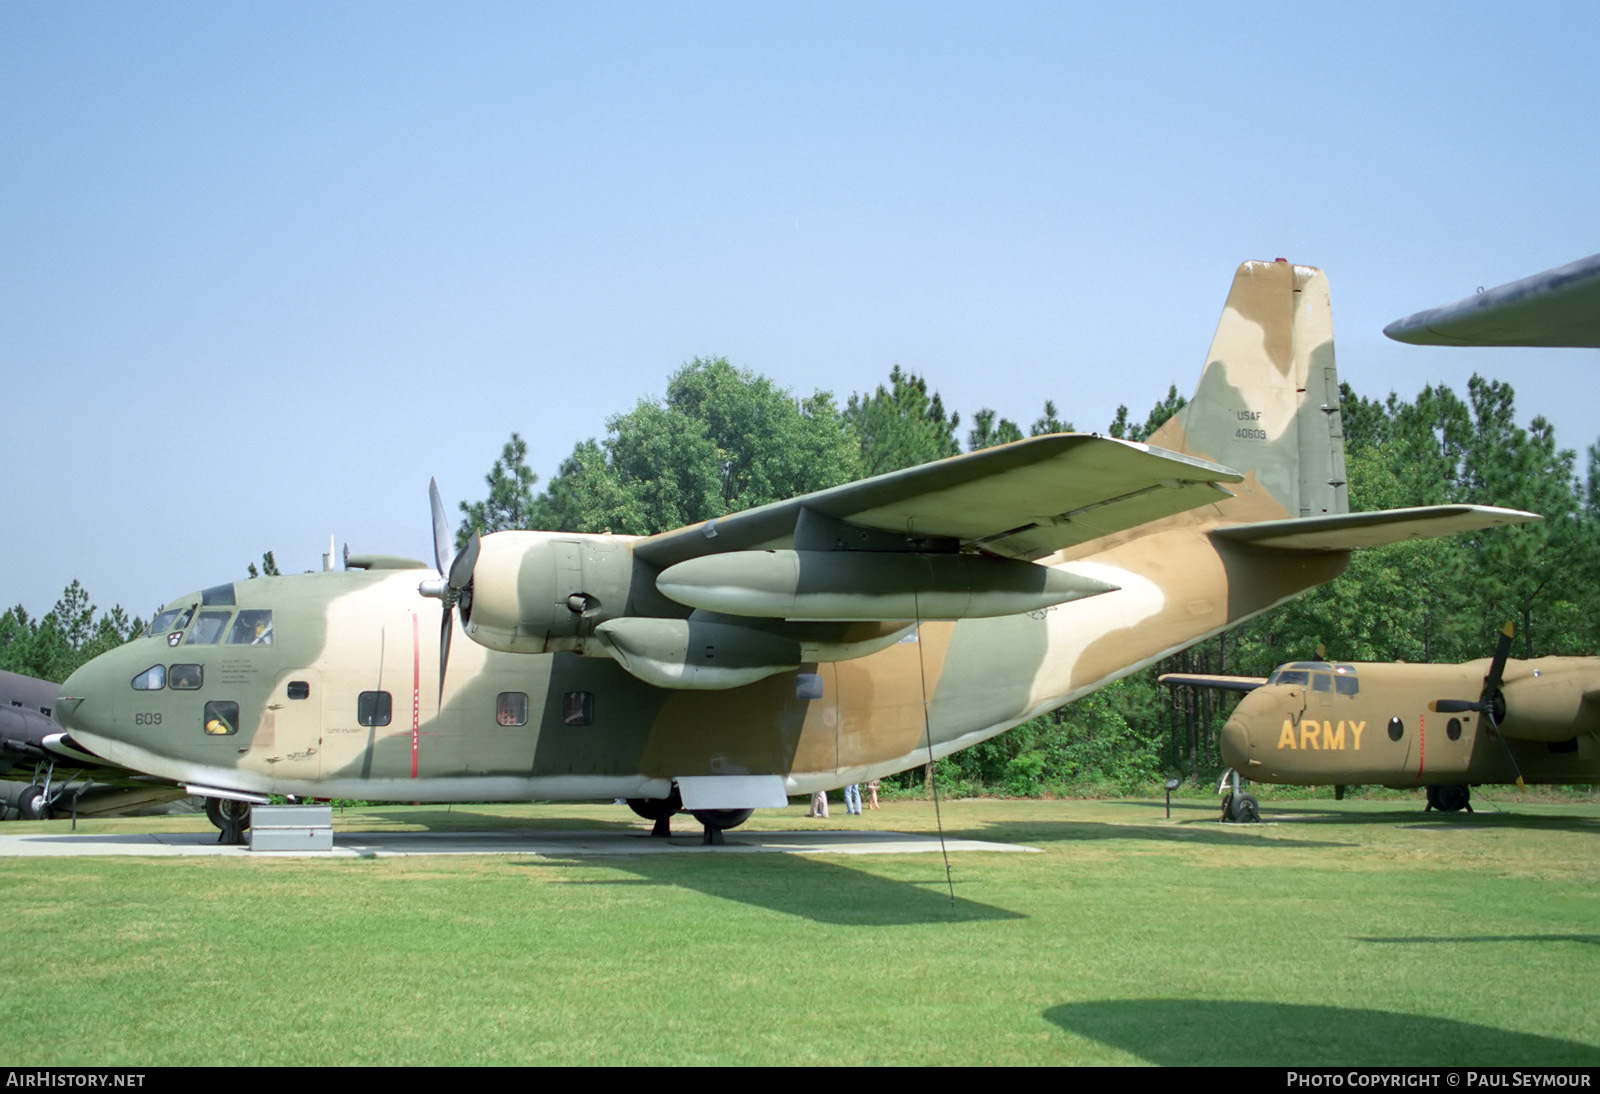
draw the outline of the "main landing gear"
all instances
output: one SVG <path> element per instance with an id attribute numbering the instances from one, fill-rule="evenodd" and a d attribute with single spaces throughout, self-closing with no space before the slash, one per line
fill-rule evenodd
<path id="1" fill-rule="evenodd" d="M 675 786 L 668 798 L 662 799 L 627 799 L 628 806 L 641 818 L 654 821 L 651 837 L 668 838 L 672 834 L 670 824 L 672 816 L 684 810 L 679 790 Z M 719 845 L 723 843 L 722 831 L 742 825 L 754 812 L 750 809 L 695 810 L 691 814 L 703 827 L 703 844 L 708 845 Z"/>
<path id="2" fill-rule="evenodd" d="M 251 805 L 247 802 L 230 799 L 207 798 L 205 804 L 206 817 L 219 829 L 219 843 L 230 845 L 243 845 L 245 841 L 244 833 L 250 827 Z"/>
<path id="3" fill-rule="evenodd" d="M 1443 812 L 1458 812 L 1464 809 L 1469 813 L 1473 812 L 1470 802 L 1470 788 L 1465 785 L 1451 784 L 1453 785 L 1431 785 L 1426 787 L 1427 805 L 1424 812 L 1435 810 Z"/>

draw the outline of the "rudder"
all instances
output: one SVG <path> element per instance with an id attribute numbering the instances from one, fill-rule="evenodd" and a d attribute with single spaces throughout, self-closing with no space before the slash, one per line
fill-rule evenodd
<path id="1" fill-rule="evenodd" d="M 1327 279 L 1320 269 L 1279 262 L 1248 261 L 1239 266 L 1193 399 L 1149 438 L 1149 444 L 1223 464 L 1246 475 L 1235 500 L 1221 504 L 1230 517 L 1249 520 L 1341 514 L 1348 512 L 1343 435 Z"/>

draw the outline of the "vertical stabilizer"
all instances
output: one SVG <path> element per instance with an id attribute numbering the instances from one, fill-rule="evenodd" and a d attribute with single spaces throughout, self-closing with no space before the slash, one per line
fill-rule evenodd
<path id="1" fill-rule="evenodd" d="M 1327 280 L 1319 269 L 1279 262 L 1247 261 L 1237 271 L 1195 395 L 1183 409 L 1150 437 L 1149 443 L 1225 465 L 1247 475 L 1237 503 L 1227 503 L 1230 514 L 1251 520 L 1347 513 L 1342 425 Z"/>

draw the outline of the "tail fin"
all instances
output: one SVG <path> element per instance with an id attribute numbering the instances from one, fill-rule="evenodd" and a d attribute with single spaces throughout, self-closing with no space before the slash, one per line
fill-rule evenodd
<path id="1" fill-rule="evenodd" d="M 1238 268 L 1194 398 L 1148 439 L 1150 444 L 1222 464 L 1246 475 L 1234 499 L 1221 505 L 1229 516 L 1246 521 L 1348 513 L 1343 435 L 1327 279 L 1319 269 L 1278 262 L 1247 261 Z"/>

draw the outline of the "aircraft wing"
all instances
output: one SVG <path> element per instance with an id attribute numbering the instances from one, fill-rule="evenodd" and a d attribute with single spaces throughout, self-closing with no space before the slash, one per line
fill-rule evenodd
<path id="1" fill-rule="evenodd" d="M 813 528 L 830 521 L 919 539 L 956 541 L 1013 559 L 1033 560 L 1072 545 L 1230 497 L 1221 484 L 1242 481 L 1242 475 L 1221 465 L 1137 443 L 1088 434 L 1058 434 L 1032 438 L 850 483 L 649 537 L 634 544 L 635 556 L 662 567 L 709 554 L 795 546 L 802 510 L 813 518 Z"/>
<path id="2" fill-rule="evenodd" d="M 1168 686 L 1192 686 L 1239 692 L 1249 692 L 1267 683 L 1267 678 L 1201 674 L 1169 673 L 1158 676 L 1158 683 Z"/>
<path id="3" fill-rule="evenodd" d="M 1456 302 L 1417 313 L 1389 324 L 1383 332 L 1393 340 L 1420 345 L 1560 347 L 1600 348 L 1600 253 L 1569 264 L 1481 292 Z"/>

